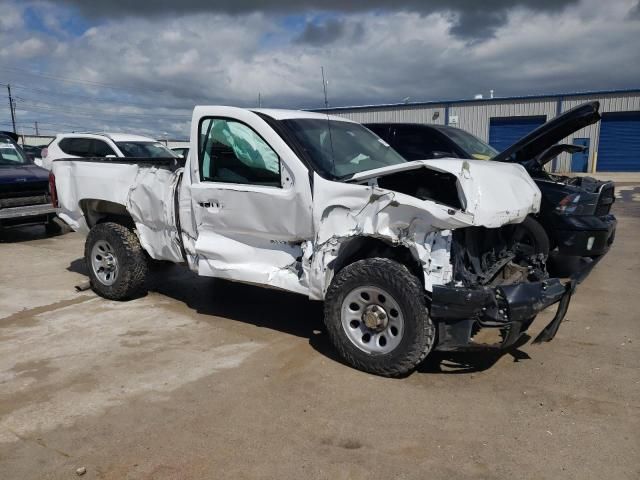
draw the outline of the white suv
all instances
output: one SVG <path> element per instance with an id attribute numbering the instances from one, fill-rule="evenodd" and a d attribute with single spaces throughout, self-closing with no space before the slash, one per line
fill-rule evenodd
<path id="1" fill-rule="evenodd" d="M 136 135 L 117 133 L 74 133 L 70 134 L 58 134 L 54 140 L 42 151 L 42 167 L 51 170 L 51 161 L 62 158 L 89 157 L 128 157 L 177 158 L 177 155 L 157 140 L 147 137 Z"/>

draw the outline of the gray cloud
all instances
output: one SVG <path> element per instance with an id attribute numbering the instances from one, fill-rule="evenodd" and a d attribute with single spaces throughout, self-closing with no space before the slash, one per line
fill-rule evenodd
<path id="1" fill-rule="evenodd" d="M 481 2 L 477 0 L 398 0 L 390 4 L 389 0 L 195 0 L 128 0 L 61 0 L 77 8 L 89 17 L 120 17 L 132 15 L 148 16 L 153 15 L 200 13 L 205 12 L 236 15 L 256 12 L 282 14 L 306 13 L 310 11 L 356 13 L 376 11 L 402 11 L 426 14 L 441 12 L 449 12 L 454 14 L 456 19 L 451 32 L 465 38 L 486 38 L 492 36 L 496 28 L 506 22 L 507 12 L 517 8 L 524 8 L 537 12 L 560 12 L 568 5 L 576 4 L 579 0 L 486 0 Z M 306 27 L 314 30 L 313 24 Z"/>
<path id="2" fill-rule="evenodd" d="M 364 29 L 361 23 L 349 23 L 344 20 L 332 18 L 322 23 L 318 24 L 311 22 L 307 23 L 302 33 L 297 37 L 296 42 L 303 44 L 308 44 L 314 46 L 322 46 L 333 43 L 337 41 L 346 41 L 357 42 L 361 40 L 364 33 Z"/>
<path id="3" fill-rule="evenodd" d="M 474 94 L 494 89 L 499 96 L 637 87 L 640 76 L 636 45 L 640 39 L 640 23 L 627 17 L 635 2 L 623 1 L 606 4 L 598 0 L 582 0 L 576 7 L 566 11 L 533 12 L 517 8 L 503 18 L 482 18 L 482 12 L 474 14 L 474 23 L 493 28 L 502 21 L 496 35 L 475 43 L 452 33 L 458 14 L 450 12 L 431 14 L 404 11 L 339 14 L 292 33 L 270 14 L 256 13 L 231 16 L 215 12 L 145 18 L 135 15 L 94 22 L 84 34 L 50 38 L 20 22 L 20 4 L 15 3 L 12 15 L 18 27 L 7 34 L 0 31 L 0 43 L 7 52 L 0 70 L 4 82 L 17 86 L 19 121 L 32 126 L 34 121 L 82 126 L 86 129 L 125 130 L 153 135 L 188 135 L 189 114 L 194 104 L 221 104 L 255 107 L 260 92 L 264 107 L 317 108 L 324 104 L 319 66 L 324 66 L 329 82 L 329 103 L 334 106 L 399 102 L 408 95 L 414 101 L 472 98 Z M 63 83 L 7 71 L 5 64 L 89 83 Z M 16 48 L 29 38 L 48 47 L 45 53 Z M 47 14 L 65 25 L 69 9 L 52 7 Z M 117 91 L 93 86 L 90 82 L 118 86 Z M 9 122 L 8 109 L 0 110 L 0 122 Z M 52 92 L 40 96 L 34 88 Z M 91 102 L 93 96 L 105 99 Z"/>

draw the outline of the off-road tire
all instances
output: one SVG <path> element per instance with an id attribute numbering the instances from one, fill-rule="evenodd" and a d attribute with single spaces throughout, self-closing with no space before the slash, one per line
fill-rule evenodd
<path id="1" fill-rule="evenodd" d="M 424 297 L 424 290 L 420 282 L 404 265 L 386 258 L 371 258 L 358 261 L 343 268 L 334 278 L 326 294 L 324 306 L 324 321 L 329 337 L 342 359 L 350 365 L 359 370 L 387 377 L 396 377 L 406 375 L 422 362 L 434 346 L 435 340 L 435 328 L 429 316 Z M 346 334 L 342 324 L 341 313 L 343 300 L 353 289 L 364 285 L 378 287 L 390 293 L 401 308 L 405 321 L 403 336 L 398 346 L 390 352 L 383 354 L 370 354 L 363 351 L 353 344 Z"/>
<path id="2" fill-rule="evenodd" d="M 127 300 L 141 296 L 146 293 L 146 283 L 148 271 L 148 264 L 145 254 L 135 233 L 130 229 L 120 224 L 106 221 L 95 226 L 90 230 L 85 243 L 85 259 L 89 273 L 92 289 L 99 295 L 105 298 L 113 300 Z M 113 247 L 118 264 L 119 270 L 115 282 L 111 285 L 104 285 L 95 275 L 91 262 L 91 252 L 95 242 L 105 240 Z"/>

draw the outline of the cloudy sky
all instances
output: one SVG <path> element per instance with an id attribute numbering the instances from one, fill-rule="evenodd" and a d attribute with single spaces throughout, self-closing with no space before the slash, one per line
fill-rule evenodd
<path id="1" fill-rule="evenodd" d="M 469 98 L 492 89 L 500 96 L 640 87 L 640 5 L 637 0 L 396 0 L 392 2 L 379 0 L 60 0 L 56 1 L 0 0 L 0 114 L 0 130 L 12 128 L 5 85 L 12 84 L 19 132 L 32 133 L 38 120 L 41 134 L 88 129 L 137 132 L 158 137 L 184 138 L 188 135 L 190 111 L 195 104 L 221 104 L 255 107 L 260 96 L 264 107 L 312 108 L 323 106 L 321 66 L 326 70 L 330 106 L 402 102 Z"/>

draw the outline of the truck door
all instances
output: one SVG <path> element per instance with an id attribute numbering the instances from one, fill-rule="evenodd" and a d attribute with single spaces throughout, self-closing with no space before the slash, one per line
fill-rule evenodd
<path id="1" fill-rule="evenodd" d="M 197 237 L 195 244 L 198 274 L 272 286 L 301 293 L 308 293 L 302 275 L 302 259 L 304 242 L 312 238 L 311 199 L 308 171 L 282 139 L 255 112 L 239 111 L 231 118 L 218 114 L 221 107 L 210 107 L 212 113 L 198 118 L 197 137 L 192 136 L 192 142 L 198 137 L 198 150 L 191 152 L 191 202 Z"/>

